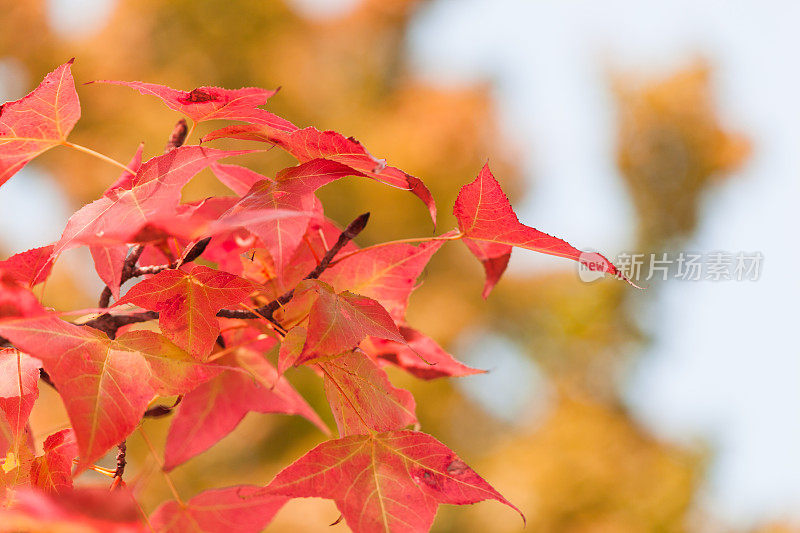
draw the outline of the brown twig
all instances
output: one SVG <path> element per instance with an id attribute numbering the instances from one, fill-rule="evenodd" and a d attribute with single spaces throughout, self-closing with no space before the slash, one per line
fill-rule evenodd
<path id="1" fill-rule="evenodd" d="M 138 267 L 134 267 L 131 273 L 131 277 L 139 277 L 137 276 L 156 274 L 165 270 L 178 268 L 182 265 L 193 261 L 200 257 L 205 250 L 212 237 L 207 237 L 198 241 L 190 248 L 188 248 L 181 258 L 167 264 Z"/>
<path id="2" fill-rule="evenodd" d="M 143 244 L 132 247 L 123 265 L 121 284 L 132 278 L 147 274 L 154 274 L 163 270 L 177 268 L 181 265 L 196 260 L 204 252 L 212 237 L 208 237 L 200 240 L 190 247 L 180 259 L 169 264 L 144 267 L 135 266 L 144 249 Z M 131 315 L 112 315 L 106 313 L 83 324 L 105 332 L 111 339 L 115 338 L 117 330 L 124 325 L 158 319 L 158 312 L 146 312 L 144 313 L 135 313 Z M 111 295 L 110 287 L 105 287 L 101 295 L 99 303 L 99 307 L 108 307 Z"/>
<path id="3" fill-rule="evenodd" d="M 126 325 L 158 319 L 159 314 L 157 312 L 149 311 L 125 315 L 111 315 L 107 313 L 86 322 L 82 324 L 104 332 L 112 339 L 116 338 L 116 333 L 118 329 Z"/>
<path id="4" fill-rule="evenodd" d="M 304 279 L 317 279 L 331 264 L 335 257 L 345 245 L 357 236 L 366 227 L 370 214 L 364 213 L 352 221 L 340 235 L 336 243 L 328 250 L 319 263 Z M 250 319 L 263 318 L 271 322 L 281 332 L 285 332 L 281 324 L 273 319 L 273 313 L 291 300 L 294 294 L 294 288 L 270 302 L 252 311 L 235 309 L 222 309 L 215 315 L 223 318 Z M 125 325 L 157 319 L 160 313 L 153 311 L 149 311 L 123 315 L 111 315 L 106 313 L 83 324 L 105 332 L 111 339 L 115 338 L 117 330 Z M 199 257 L 205 249 L 210 239 L 202 239 L 187 251 L 182 258 L 168 265 L 158 265 L 154 267 L 131 267 L 129 275 L 133 277 L 144 274 L 151 274 L 170 268 L 175 268 L 179 265 Z"/>
<path id="5" fill-rule="evenodd" d="M 304 279 L 317 279 L 330 265 L 334 258 L 344 246 L 359 234 L 366 226 L 369 219 L 370 213 L 364 213 L 352 221 L 340 235 L 337 241 L 325 254 L 320 262 Z M 254 313 L 249 311 L 224 309 L 217 313 L 217 316 L 229 318 L 251 319 L 261 317 L 271 321 L 273 313 L 291 300 L 294 294 L 294 289 L 291 289 L 276 299 L 263 306 L 256 309 Z"/>
<path id="6" fill-rule="evenodd" d="M 126 456 L 127 448 L 126 441 L 124 440 L 118 444 L 118 450 L 116 458 L 116 468 L 114 472 L 114 476 L 115 480 L 119 477 L 120 481 L 124 473 L 127 462 L 126 461 Z M 117 486 L 116 484 L 111 486 Z"/>
<path id="7" fill-rule="evenodd" d="M 145 249 L 143 245 L 135 245 L 129 249 L 128 255 L 123 263 L 120 281 L 120 285 L 132 278 L 136 263 Z M 98 307 L 105 308 L 109 306 L 112 293 L 110 287 L 106 286 L 102 292 L 98 303 Z"/>

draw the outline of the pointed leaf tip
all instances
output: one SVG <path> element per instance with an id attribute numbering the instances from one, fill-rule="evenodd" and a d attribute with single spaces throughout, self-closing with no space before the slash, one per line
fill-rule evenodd
<path id="1" fill-rule="evenodd" d="M 64 143 L 81 115 L 80 105 L 70 68 L 74 58 L 55 69 L 44 78 L 37 88 L 19 100 L 4 103 L 0 108 L 0 186 L 31 160 L 53 147 Z"/>
<path id="2" fill-rule="evenodd" d="M 474 181 L 462 187 L 456 200 L 453 211 L 458 221 L 459 228 L 464 236 L 463 241 L 468 248 L 483 264 L 486 274 L 486 283 L 482 294 L 486 298 L 505 270 L 513 247 L 519 247 L 580 262 L 582 252 L 563 240 L 521 223 L 517 217 L 508 199 L 492 173 L 487 161 Z M 615 276 L 622 276 L 616 267 L 604 256 L 596 254 L 602 271 Z"/>

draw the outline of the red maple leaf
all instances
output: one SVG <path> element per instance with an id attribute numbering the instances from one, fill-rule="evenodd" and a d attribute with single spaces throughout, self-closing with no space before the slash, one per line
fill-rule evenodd
<path id="1" fill-rule="evenodd" d="M 38 389 L 39 371 L 41 367 L 41 362 L 34 358 L 13 349 L 0 349 L 0 456 L 4 456 L 9 450 L 18 453 L 24 439 L 29 416 L 39 393 Z"/>
<path id="2" fill-rule="evenodd" d="M 454 213 L 458 221 L 459 228 L 464 236 L 464 242 L 472 253 L 483 263 L 486 274 L 486 281 L 483 293 L 485 299 L 505 270 L 513 247 L 515 246 L 543 253 L 581 261 L 582 252 L 565 241 L 520 223 L 501 187 L 486 164 L 473 182 L 462 187 L 455 202 Z M 600 254 L 592 254 L 592 262 L 600 264 L 602 270 L 618 277 L 623 277 L 613 264 Z"/>
<path id="3" fill-rule="evenodd" d="M 233 356 L 221 360 L 229 368 L 213 379 L 199 386 L 184 396 L 171 423 L 165 450 L 165 468 L 169 470 L 211 447 L 235 428 L 248 412 L 295 414 L 303 416 L 328 434 L 328 429 L 313 410 L 294 389 L 285 378 L 280 377 L 272 365 L 259 353 L 246 348 L 239 348 Z"/>
<path id="4" fill-rule="evenodd" d="M 257 533 L 263 530 L 288 499 L 286 497 L 257 494 L 264 491 L 259 487 L 243 485 L 205 491 L 195 496 L 183 505 L 175 501 L 165 502 L 149 516 L 149 524 L 155 532 L 178 533 L 197 531 L 208 533 Z"/>
<path id="5" fill-rule="evenodd" d="M 257 287 L 255 283 L 230 274 L 199 265 L 192 265 L 187 271 L 172 269 L 165 270 L 133 286 L 114 306 L 131 303 L 150 310 L 159 312 L 159 324 L 163 333 L 171 340 L 197 358 L 202 360 L 209 354 L 220 332 L 219 324 L 215 314 L 223 308 L 234 306 L 246 300 Z"/>
<path id="6" fill-rule="evenodd" d="M 72 59 L 57 68 L 45 77 L 38 87 L 21 99 L 0 105 L 0 186 L 32 159 L 55 146 L 66 143 L 67 137 L 80 117 L 81 111 L 71 72 Z"/>
<path id="7" fill-rule="evenodd" d="M 402 429 L 417 422 L 415 411 L 415 402 L 413 396 L 407 391 L 393 387 L 384 371 L 366 355 L 356 350 L 317 364 L 324 376 L 324 388 L 341 436 Z"/>
<path id="8" fill-rule="evenodd" d="M 83 207 L 70 218 L 60 240 L 55 246 L 54 253 L 58 254 L 64 250 L 83 244 L 115 244 L 145 240 L 147 236 L 139 234 L 150 220 L 173 213 L 179 204 L 182 188 L 194 175 L 218 159 L 248 153 L 247 151 L 225 151 L 193 146 L 184 146 L 149 160 L 143 164 L 127 188 L 120 186 L 110 190 L 101 198 Z"/>
<path id="9" fill-rule="evenodd" d="M 60 493 L 73 488 L 72 471 L 73 461 L 78 455 L 78 447 L 73 429 L 65 429 L 48 436 L 44 443 L 44 454 L 34 459 L 31 466 L 30 477 L 31 485 L 50 493 Z"/>
<path id="10" fill-rule="evenodd" d="M 321 215 L 322 207 L 312 191 L 296 185 L 288 185 L 267 181 L 260 181 L 253 185 L 246 195 L 227 212 L 220 217 L 217 223 L 218 227 L 244 227 L 259 238 L 274 261 L 278 274 L 283 267 L 300 244 L 312 217 Z M 279 213 L 286 213 L 288 216 L 274 216 Z"/>
<path id="11" fill-rule="evenodd" d="M 136 331 L 125 333 L 115 340 L 90 327 L 73 325 L 49 315 L 0 319 L 0 335 L 11 340 L 15 346 L 41 360 L 63 400 L 78 441 L 81 459 L 78 465 L 79 471 L 87 467 L 128 436 L 138 425 L 148 404 L 158 393 L 181 394 L 214 375 L 214 371 L 196 367 L 196 363 L 186 354 L 170 347 L 168 342 L 155 333 Z"/>
<path id="12" fill-rule="evenodd" d="M 221 138 L 232 138 L 265 142 L 278 145 L 303 163 L 315 159 L 326 159 L 335 161 L 353 169 L 352 175 L 362 175 L 394 187 L 412 192 L 428 207 L 432 220 L 436 222 L 436 206 L 431 194 L 421 180 L 394 167 L 387 166 L 385 160 L 375 158 L 356 139 L 331 131 L 320 131 L 313 127 L 291 130 L 283 130 L 266 125 L 233 125 L 214 131 L 204 137 L 203 142 Z"/>
<path id="13" fill-rule="evenodd" d="M 375 300 L 345 291 L 337 294 L 328 284 L 317 280 L 306 280 L 299 284 L 293 300 L 285 307 L 286 315 L 298 314 L 298 308 L 306 308 L 310 305 L 306 339 L 302 350 L 295 363 L 300 364 L 321 357 L 340 354 L 351 350 L 360 344 L 368 336 L 384 338 L 403 343 L 404 341 L 391 317 L 385 309 Z"/>
<path id="14" fill-rule="evenodd" d="M 49 245 L 17 253 L 4 261 L 0 261 L 0 268 L 17 281 L 30 287 L 36 285 L 45 281 L 50 274 L 53 264 L 52 255 L 53 245 Z"/>
<path id="15" fill-rule="evenodd" d="M 403 344 L 383 339 L 371 338 L 363 342 L 361 347 L 365 352 L 381 361 L 391 363 L 398 366 L 418 378 L 428 380 L 443 377 L 454 377 L 472 375 L 486 372 L 485 370 L 475 369 L 464 364 L 457 360 L 429 337 L 414 329 L 402 325 L 399 329 L 407 343 Z"/>
<path id="16" fill-rule="evenodd" d="M 411 293 L 416 287 L 417 279 L 433 255 L 445 241 L 435 240 L 415 246 L 403 243 L 392 244 L 356 253 L 339 260 L 321 275 L 320 279 L 331 284 L 336 291 L 348 290 L 377 300 L 391 315 L 396 320 L 403 320 Z"/>
<path id="17" fill-rule="evenodd" d="M 280 171 L 275 180 L 264 179 L 253 183 L 242 199 L 227 212 L 221 216 L 215 226 L 224 228 L 242 226 L 259 238 L 273 260 L 274 274 L 279 280 L 284 278 L 284 269 L 294 262 L 290 260 L 305 236 L 308 226 L 312 219 L 322 217 L 322 205 L 313 193 L 321 187 L 340 178 L 355 174 L 353 169 L 334 161 L 323 159 L 316 159 Z M 242 190 L 244 185 L 259 176 L 241 167 L 217 165 L 217 176 L 226 176 L 222 181 L 232 187 Z"/>
<path id="18" fill-rule="evenodd" d="M 0 335 L 10 339 L 16 346 L 40 359 L 62 397 L 76 435 L 81 455 L 78 470 L 83 470 L 130 434 L 138 424 L 148 404 L 155 396 L 153 389 L 148 386 L 149 370 L 147 363 L 139 353 L 117 348 L 106 335 L 92 328 L 73 325 L 51 316 L 33 318 L 8 319 L 0 322 Z"/>
<path id="19" fill-rule="evenodd" d="M 136 81 L 131 82 L 110 80 L 99 80 L 90 83 L 103 83 L 127 86 L 137 90 L 142 94 L 157 96 L 171 109 L 182 113 L 196 122 L 220 119 L 245 121 L 257 124 L 267 124 L 272 127 L 289 131 L 298 128 L 289 122 L 258 107 L 268 102 L 266 101 L 278 91 L 252 87 L 247 87 L 235 90 L 209 86 L 199 87 L 187 92 L 161 85 Z"/>
<path id="20" fill-rule="evenodd" d="M 494 499 L 520 512 L 447 447 L 427 434 L 411 431 L 393 431 L 376 434 L 351 436 L 322 443 L 279 473 L 265 489 L 263 493 L 291 497 L 319 497 L 333 500 L 354 533 L 390 532 L 394 533 L 428 531 L 433 521 L 439 504 L 470 504 L 489 499 Z"/>

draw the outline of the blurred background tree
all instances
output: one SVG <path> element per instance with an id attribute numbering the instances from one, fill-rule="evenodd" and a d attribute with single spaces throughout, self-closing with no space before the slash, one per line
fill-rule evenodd
<path id="1" fill-rule="evenodd" d="M 473 348 L 501 374 L 500 365 L 535 369 L 537 394 L 523 398 L 511 417 L 499 415 L 451 381 L 421 382 L 391 371 L 394 384 L 413 390 L 423 428 L 450 445 L 527 514 L 532 532 L 615 532 L 713 530 L 714 522 L 695 501 L 710 452 L 706 447 L 687 448 L 661 442 L 637 424 L 620 398 L 621 377 L 647 340 L 635 317 L 653 300 L 653 290 L 643 293 L 611 280 L 585 285 L 572 273 L 511 275 L 502 281 L 487 302 L 480 300 L 481 269 L 460 247 L 448 246 L 429 265 L 424 284 L 413 299 L 408 319 L 458 355 Z M 119 0 L 109 21 L 97 33 L 64 36 L 50 28 L 45 1 L 1 0 L 0 61 L 18 75 L 13 99 L 25 93 L 45 73 L 74 54 L 76 79 L 86 81 L 98 78 L 149 81 L 187 90 L 200 85 L 281 87 L 268 109 L 295 122 L 356 136 L 376 155 L 426 181 L 440 207 L 439 228 L 455 226 L 449 210 L 460 186 L 473 178 L 487 157 L 514 201 L 523 187 L 517 147 L 501 135 L 488 84 L 436 87 L 415 77 L 406 60 L 404 47 L 410 21 L 423 2 L 398 0 L 366 0 L 342 17 L 309 20 L 283 1 Z M 635 209 L 637 229 L 635 249 L 644 253 L 676 250 L 697 227 L 700 200 L 710 186 L 747 159 L 748 141 L 718 124 L 709 87 L 709 65 L 698 63 L 663 79 L 645 80 L 617 74 L 612 81 L 618 112 L 617 163 Z M 187 497 L 207 488 L 237 483 L 261 483 L 324 437 L 303 420 L 251 414 L 229 438 L 173 473 L 179 491 Z M 146 156 L 158 155 L 177 117 L 156 101 L 124 88 L 96 85 L 79 87 L 84 113 L 72 140 L 126 161 L 143 140 Z M 353 179 L 322 191 L 329 215 L 342 224 L 368 208 L 374 212 L 361 243 L 431 234 L 424 210 L 408 195 Z M 114 170 L 82 155 L 55 150 L 38 161 L 57 182 L 75 208 L 96 198 L 114 178 Z M 519 520 L 500 506 L 487 504 L 468 509 L 441 508 L 435 531 L 519 531 Z M 129 479 L 148 510 L 170 495 L 145 447 L 134 436 L 129 445 Z M 271 527 L 274 531 L 316 530 L 337 518 L 332 503 L 310 500 L 290 502 Z M 52 409 L 37 407 L 34 430 L 40 438 L 66 423 L 56 395 L 46 391 Z M 80 286 L 75 271 L 63 268 L 46 289 L 52 305 Z M 288 376 L 329 421 L 321 388 L 308 372 Z M 186 199 L 227 193 L 207 172 L 188 186 Z M 259 154 L 253 166 L 267 175 L 292 162 L 284 153 Z M 500 338 L 521 360 L 501 359 L 484 337 Z M 147 422 L 148 431 L 163 440 L 169 420 Z M 96 295 L 85 292 L 85 305 L 93 305 Z M 483 386 L 480 376 L 470 379 L 472 388 Z"/>

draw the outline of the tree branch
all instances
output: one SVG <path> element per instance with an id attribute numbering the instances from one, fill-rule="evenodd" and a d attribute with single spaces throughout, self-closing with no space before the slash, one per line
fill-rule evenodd
<path id="1" fill-rule="evenodd" d="M 195 260 L 204 252 L 212 237 L 208 237 L 198 241 L 184 253 L 182 258 L 169 264 L 146 267 L 137 267 L 136 263 L 144 250 L 144 245 L 137 245 L 132 248 L 123 265 L 121 283 L 145 274 L 154 274 L 163 270 L 177 268 L 181 265 Z M 159 315 L 155 312 L 151 311 L 129 315 L 113 315 L 106 313 L 83 324 L 105 332 L 111 339 L 115 338 L 117 330 L 125 325 L 157 319 Z M 99 307 L 108 307 L 111 296 L 111 291 L 109 287 L 105 287 L 100 298 Z"/>
<path id="2" fill-rule="evenodd" d="M 126 442 L 124 439 L 118 446 L 118 452 L 116 458 L 116 468 L 114 474 L 114 478 L 119 478 L 121 479 L 124 473 L 127 462 L 126 461 L 126 457 L 127 447 Z"/>
<path id="3" fill-rule="evenodd" d="M 120 285 L 121 285 L 133 277 L 133 273 L 136 263 L 145 249 L 143 245 L 135 245 L 129 249 L 128 255 L 123 263 L 120 281 Z M 107 285 L 102 292 L 98 303 L 98 307 L 104 308 L 108 307 L 112 296 L 112 291 Z"/>
<path id="4" fill-rule="evenodd" d="M 316 279 L 329 267 L 336 256 L 344 246 L 363 231 L 369 219 L 370 213 L 364 213 L 352 221 L 340 235 L 335 244 L 328 250 L 319 263 L 304 279 Z M 117 330 L 121 327 L 130 324 L 154 320 L 159 317 L 159 313 L 154 311 L 148 311 L 125 315 L 111 315 L 106 313 L 83 324 L 105 332 L 111 339 L 115 338 Z M 274 320 L 272 316 L 275 311 L 290 301 L 295 293 L 293 288 L 274 300 L 252 311 L 233 309 L 222 309 L 215 315 L 219 317 L 239 319 L 252 319 L 263 318 L 269 321 L 281 331 L 285 331 L 280 323 Z M 199 241 L 186 252 L 182 258 L 167 265 L 158 265 L 151 267 L 140 267 L 130 266 L 128 271 L 122 271 L 125 280 L 144 274 L 153 274 L 171 268 L 176 268 L 182 264 L 194 260 L 201 255 L 210 241 L 210 237 Z M 136 249 L 127 258 L 133 257 Z M 142 252 L 138 252 L 136 261 Z"/>
<path id="5" fill-rule="evenodd" d="M 126 325 L 158 319 L 158 312 L 148 311 L 126 315 L 113 315 L 106 313 L 86 322 L 82 324 L 102 331 L 107 334 L 110 338 L 114 339 L 118 329 Z"/>
<path id="6" fill-rule="evenodd" d="M 207 237 L 196 242 L 192 247 L 188 249 L 181 258 L 168 264 L 139 267 L 133 268 L 131 277 L 137 277 L 143 275 L 157 274 L 162 271 L 170 269 L 175 269 L 186 263 L 192 262 L 202 255 L 210 241 L 212 237 Z"/>
<path id="7" fill-rule="evenodd" d="M 370 213 L 367 212 L 359 216 L 350 223 L 340 235 L 337 241 L 326 253 L 316 268 L 311 271 L 304 279 L 317 279 L 330 265 L 334 258 L 345 245 L 359 234 L 366 226 L 369 219 Z M 245 319 L 264 318 L 272 322 L 272 316 L 275 311 L 290 301 L 295 293 L 293 288 L 276 299 L 263 306 L 258 308 L 253 312 L 241 310 L 224 309 L 216 314 L 221 317 Z"/>

